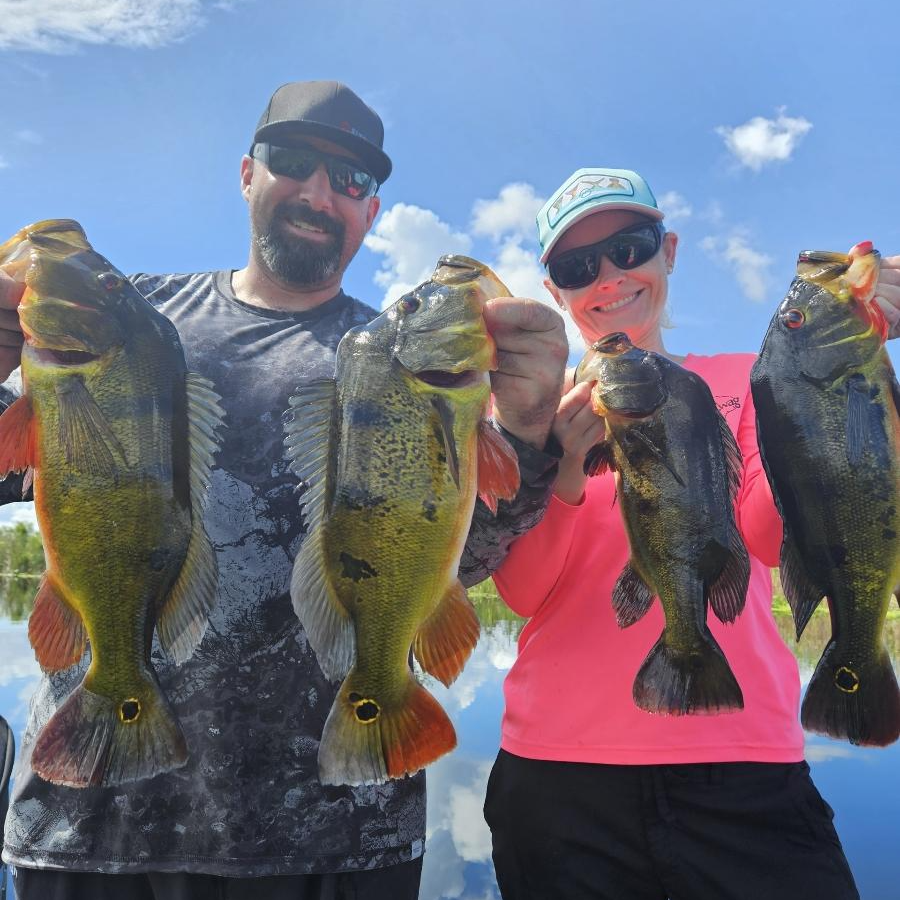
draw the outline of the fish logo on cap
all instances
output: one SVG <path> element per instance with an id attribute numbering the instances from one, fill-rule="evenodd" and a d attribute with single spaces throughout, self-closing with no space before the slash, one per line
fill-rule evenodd
<path id="1" fill-rule="evenodd" d="M 579 205 L 587 200 L 601 196 L 611 195 L 634 196 L 635 192 L 632 182 L 628 179 L 621 176 L 601 175 L 583 175 L 574 180 L 571 184 L 565 187 L 548 209 L 548 223 L 552 228 L 573 205 Z"/>

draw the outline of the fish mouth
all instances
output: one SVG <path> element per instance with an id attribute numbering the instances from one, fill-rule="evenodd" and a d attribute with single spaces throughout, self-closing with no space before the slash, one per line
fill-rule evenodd
<path id="1" fill-rule="evenodd" d="M 457 389 L 467 387 L 480 381 L 483 373 L 470 369 L 459 372 L 453 372 L 441 370 L 424 370 L 419 372 L 411 373 L 416 379 L 430 386 L 445 389 Z"/>

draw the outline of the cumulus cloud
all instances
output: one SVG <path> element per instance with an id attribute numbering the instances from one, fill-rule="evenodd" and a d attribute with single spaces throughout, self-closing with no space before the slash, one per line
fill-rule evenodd
<path id="1" fill-rule="evenodd" d="M 739 232 L 726 237 L 706 237 L 700 243 L 701 248 L 717 262 L 726 264 L 732 272 L 746 297 L 755 302 L 763 302 L 767 299 L 771 281 L 769 271 L 773 261 L 772 257 L 751 247 L 746 236 Z"/>
<path id="2" fill-rule="evenodd" d="M 693 209 L 684 197 L 676 191 L 670 191 L 661 195 L 658 199 L 658 206 L 666 216 L 666 222 L 672 222 L 681 219 L 687 219 L 691 217 L 693 213 Z"/>
<path id="3" fill-rule="evenodd" d="M 30 3 L 19 0 L 0 0 L 0 49 L 45 52 L 66 52 L 82 45 L 110 44 L 128 47 L 156 48 L 185 38 L 205 22 L 204 7 L 227 7 L 228 3 L 203 4 L 203 0 L 42 0 Z"/>
<path id="4" fill-rule="evenodd" d="M 535 218 L 545 199 L 536 195 L 532 185 L 525 183 L 512 183 L 501 188 L 497 198 L 491 200 L 479 199 L 475 201 L 472 214 L 472 234 L 486 236 L 498 241 L 505 236 L 522 239 L 534 239 L 535 231 Z"/>
<path id="5" fill-rule="evenodd" d="M 455 232 L 432 211 L 411 204 L 397 203 L 381 216 L 372 232 L 366 237 L 364 243 L 371 250 L 386 257 L 375 277 L 375 283 L 386 289 L 381 308 L 386 307 L 431 275 L 440 256 L 449 253 L 468 253 L 473 242 L 466 233 Z"/>
<path id="6" fill-rule="evenodd" d="M 775 119 L 769 119 L 759 116 L 753 118 L 741 125 L 734 127 L 720 126 L 715 129 L 725 142 L 726 146 L 741 164 L 755 171 L 770 163 L 788 161 L 801 139 L 813 126 L 807 119 L 786 116 L 782 108 Z"/>

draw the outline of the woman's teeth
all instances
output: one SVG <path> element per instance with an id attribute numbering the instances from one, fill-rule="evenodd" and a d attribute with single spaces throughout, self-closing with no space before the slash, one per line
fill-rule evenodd
<path id="1" fill-rule="evenodd" d="M 623 307 L 633 301 L 637 297 L 639 292 L 636 292 L 615 302 L 596 307 L 596 310 L 600 312 L 611 312 Z"/>

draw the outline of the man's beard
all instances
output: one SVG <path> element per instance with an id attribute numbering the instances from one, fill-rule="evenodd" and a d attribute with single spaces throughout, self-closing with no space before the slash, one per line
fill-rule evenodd
<path id="1" fill-rule="evenodd" d="M 255 240 L 262 260 L 272 273 L 286 284 L 296 286 L 309 286 L 319 284 L 331 278 L 339 269 L 344 242 L 344 228 L 341 223 L 302 204 L 282 202 L 273 211 L 263 230 L 255 233 Z M 332 235 L 332 240 L 322 245 L 307 241 L 293 233 L 287 234 L 282 224 L 285 219 L 308 224 Z"/>

